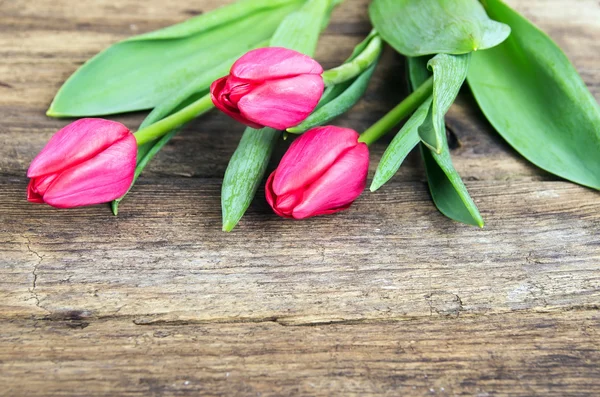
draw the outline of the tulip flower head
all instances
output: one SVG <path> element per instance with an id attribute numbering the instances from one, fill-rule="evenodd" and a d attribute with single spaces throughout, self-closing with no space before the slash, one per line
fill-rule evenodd
<path id="1" fill-rule="evenodd" d="M 367 145 L 358 141 L 359 135 L 355 130 L 331 126 L 311 129 L 294 141 L 282 159 L 278 167 L 270 176 L 266 185 L 266 199 L 276 214 L 287 218 L 302 219 L 320 215 L 332 214 L 349 208 L 352 203 L 365 189 L 369 164 L 369 154 Z"/>
<path id="2" fill-rule="evenodd" d="M 230 71 L 229 75 L 213 82 L 210 89 L 212 100 L 216 107 L 236 120 L 248 126 L 255 128 L 271 127 L 282 131 L 300 123 L 315 109 L 324 91 L 323 70 L 320 64 L 308 56 L 289 49 L 277 47 L 269 47 L 250 51 L 235 62 Z"/>
<path id="3" fill-rule="evenodd" d="M 31 179 L 28 188 L 28 201 L 36 203 L 45 203 L 58 208 L 68 208 L 109 202 L 120 197 L 126 193 L 132 183 L 136 166 L 137 144 L 135 137 L 123 124 L 101 119 L 81 119 L 63 128 L 54 135 L 45 147 L 31 163 L 27 175 Z"/>

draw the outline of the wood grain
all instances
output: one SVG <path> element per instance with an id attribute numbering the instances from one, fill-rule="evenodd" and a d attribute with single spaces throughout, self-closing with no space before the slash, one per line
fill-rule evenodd
<path id="1" fill-rule="evenodd" d="M 516 313 L 462 318 L 425 318 L 411 321 L 303 327 L 287 327 L 268 320 L 257 323 L 197 324 L 191 323 L 136 325 L 127 317 L 93 320 L 73 314 L 41 321 L 15 320 L 4 324 L 2 333 L 11 344 L 0 345 L 0 355 L 11 358 L 3 364 L 0 380 L 7 395 L 36 395 L 40 394 L 67 395 L 74 389 L 87 396 L 114 396 L 117 390 L 119 395 L 136 396 L 191 395 L 214 396 L 230 395 L 241 396 L 332 396 L 433 396 L 572 396 L 593 395 L 598 390 L 599 366 L 600 315 L 576 311 L 567 313 L 549 314 Z M 26 373 L 27 382 L 18 381 Z"/>
<path id="2" fill-rule="evenodd" d="M 296 222 L 281 220 L 270 212 L 261 193 L 234 234 L 220 233 L 219 191 L 222 175 L 243 129 L 217 112 L 196 121 L 166 147 L 152 163 L 115 218 L 105 206 L 62 211 L 27 203 L 24 197 L 27 165 L 51 135 L 69 121 L 50 119 L 43 115 L 59 85 L 84 61 L 112 43 L 129 36 L 172 24 L 232 1 L 182 0 L 166 6 L 163 0 L 107 0 L 0 1 L 0 333 L 0 395 L 97 396 L 245 395 L 533 396 L 594 396 L 600 394 L 599 314 L 600 302 L 600 203 L 598 193 L 561 180 L 530 165 L 500 139 L 481 115 L 468 91 L 463 92 L 449 113 L 448 124 L 460 142 L 452 157 L 488 224 L 483 231 L 454 223 L 440 215 L 430 201 L 420 157 L 413 153 L 392 182 L 376 194 L 364 194 L 349 211 L 335 216 Z M 596 98 L 600 98 L 600 5 L 594 0 L 510 0 L 511 4 L 549 33 L 573 61 Z M 363 101 L 335 123 L 362 131 L 405 96 L 404 60 L 388 49 Z M 328 68 L 340 63 L 371 28 L 366 15 L 368 0 L 349 0 L 337 9 L 316 56 Z M 138 113 L 114 117 L 134 129 L 145 115 Z M 372 148 L 372 174 L 389 138 Z"/>

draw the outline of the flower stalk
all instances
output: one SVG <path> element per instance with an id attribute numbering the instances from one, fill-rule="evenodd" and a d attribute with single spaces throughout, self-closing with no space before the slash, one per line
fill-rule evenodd
<path id="1" fill-rule="evenodd" d="M 371 33 L 372 37 L 367 46 L 358 56 L 351 61 L 329 70 L 325 71 L 322 76 L 326 87 L 342 83 L 352 79 L 360 75 L 378 60 L 383 47 L 383 42 L 380 36 L 376 33 Z"/>
<path id="2" fill-rule="evenodd" d="M 175 113 L 159 121 L 137 131 L 134 135 L 137 141 L 138 146 L 155 140 L 165 135 L 171 131 L 187 123 L 212 109 L 214 106 L 212 102 L 210 94 L 204 96 Z"/>
<path id="3" fill-rule="evenodd" d="M 387 133 L 402 120 L 406 118 L 411 114 L 429 98 L 433 93 L 433 76 L 424 82 L 424 83 L 377 122 L 361 134 L 359 141 L 365 143 L 369 146 L 371 145 Z"/>

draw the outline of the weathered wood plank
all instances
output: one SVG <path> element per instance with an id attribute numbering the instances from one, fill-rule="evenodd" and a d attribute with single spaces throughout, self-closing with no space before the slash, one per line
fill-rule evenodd
<path id="1" fill-rule="evenodd" d="M 463 145 L 453 151 L 455 162 L 488 223 L 484 231 L 456 224 L 441 216 L 431 204 L 418 155 L 412 155 L 392 183 L 375 194 L 364 194 L 349 212 L 299 223 L 278 219 L 268 209 L 261 194 L 234 234 L 220 233 L 219 191 L 221 178 L 242 129 L 216 112 L 192 124 L 156 158 L 116 218 L 103 206 L 65 211 L 29 204 L 24 200 L 27 165 L 53 133 L 69 121 L 45 118 L 44 112 L 58 87 L 83 61 L 117 40 L 177 22 L 233 0 L 182 0 L 165 7 L 164 1 L 58 0 L 0 1 L 0 317 L 0 395 L 114 395 L 365 395 L 590 396 L 600 394 L 599 352 L 600 264 L 600 205 L 598 193 L 560 180 L 526 163 L 493 132 L 465 91 L 451 110 L 447 121 Z M 562 46 L 598 99 L 600 95 L 600 5 L 594 0 L 511 0 L 507 1 L 537 23 Z M 365 99 L 336 123 L 362 131 L 406 94 L 402 58 L 387 50 Z M 337 10 L 316 56 L 328 68 L 340 63 L 370 28 L 366 14 L 367 0 L 348 1 Z M 115 117 L 134 129 L 143 118 L 142 113 Z M 385 141 L 372 149 L 373 169 L 385 147 Z"/>
<path id="2" fill-rule="evenodd" d="M 0 381 L 3 394 L 12 396 L 29 395 L 67 396 L 84 394 L 88 396 L 163 396 L 167 395 L 238 396 L 376 396 L 576 396 L 596 396 L 600 393 L 599 340 L 600 318 L 597 312 L 514 314 L 442 320 L 427 318 L 406 322 L 302 327 L 285 327 L 273 322 L 218 324 L 174 324 L 136 325 L 129 319 L 94 320 L 80 317 L 75 313 L 49 321 L 16 320 L 3 324 L 0 342 Z"/>
<path id="3" fill-rule="evenodd" d="M 596 192 L 563 182 L 500 183 L 470 182 L 470 187 L 489 225 L 483 230 L 457 224 L 436 213 L 423 183 L 395 184 L 377 194 L 363 196 L 350 211 L 339 215 L 300 222 L 281 220 L 270 212 L 261 196 L 234 234 L 220 233 L 219 181 L 199 179 L 145 181 L 124 205 L 122 216 L 112 217 L 105 206 L 65 211 L 34 207 L 21 198 L 26 180 L 4 180 L 0 195 L 4 208 L 0 239 L 4 240 L 5 255 L 0 261 L 4 314 L 20 315 L 79 309 L 103 317 L 116 313 L 141 316 L 141 322 L 168 319 L 197 319 L 205 321 L 275 317 L 286 323 L 328 322 L 341 320 L 405 318 L 466 313 L 492 313 L 516 310 L 552 310 L 596 306 L 600 301 L 600 253 L 598 237 L 600 222 L 600 203 Z"/>

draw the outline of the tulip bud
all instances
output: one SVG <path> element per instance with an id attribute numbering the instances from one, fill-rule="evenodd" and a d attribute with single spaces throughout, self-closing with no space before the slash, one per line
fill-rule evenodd
<path id="1" fill-rule="evenodd" d="M 323 68 L 315 60 L 301 53 L 281 47 L 269 47 L 250 51 L 235 62 L 230 71 L 230 75 L 213 82 L 210 89 L 212 100 L 216 107 L 236 120 L 253 128 L 269 127 L 283 131 L 300 123 L 315 109 L 324 91 Z"/>
<path id="2" fill-rule="evenodd" d="M 28 188 L 28 201 L 36 203 L 45 203 L 58 208 L 68 208 L 108 202 L 120 197 L 127 192 L 133 180 L 136 165 L 137 143 L 133 134 L 122 124 L 104 119 L 81 119 L 68 125 L 56 133 L 45 147 L 31 163 L 27 175 L 31 179 Z"/>
<path id="3" fill-rule="evenodd" d="M 278 215 L 288 218 L 301 219 L 334 213 L 347 209 L 365 188 L 369 162 L 369 154 L 367 145 L 358 141 L 359 134 L 353 130 L 332 126 L 313 128 L 294 141 L 282 159 L 278 167 L 270 176 L 266 185 L 266 197 L 269 204 Z"/>

